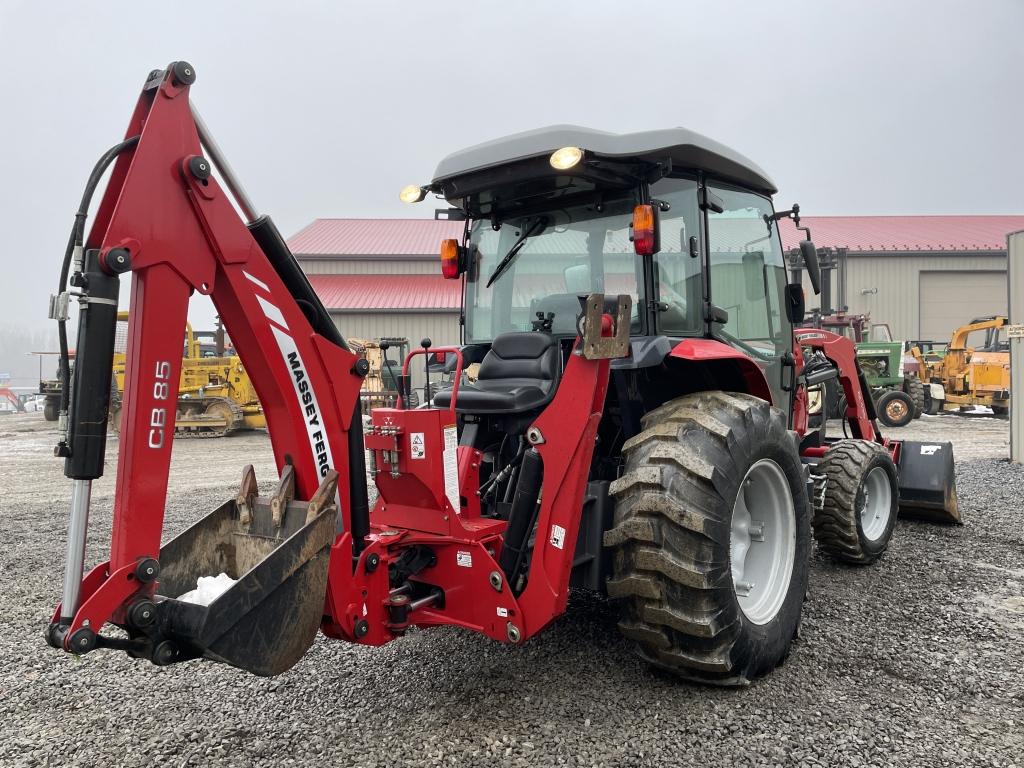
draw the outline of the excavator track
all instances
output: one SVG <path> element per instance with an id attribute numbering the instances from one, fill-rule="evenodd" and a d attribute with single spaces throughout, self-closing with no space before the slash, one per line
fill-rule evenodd
<path id="1" fill-rule="evenodd" d="M 175 427 L 175 438 L 197 439 L 225 437 L 245 427 L 244 413 L 241 405 L 228 398 L 207 398 L 179 398 L 178 402 Z M 119 434 L 121 426 L 121 402 L 117 400 L 111 403 L 109 423 L 111 430 Z"/>
<path id="2" fill-rule="evenodd" d="M 175 427 L 175 438 L 202 439 L 228 436 L 242 428 L 244 424 L 244 415 L 241 405 L 228 398 L 179 398 Z"/>

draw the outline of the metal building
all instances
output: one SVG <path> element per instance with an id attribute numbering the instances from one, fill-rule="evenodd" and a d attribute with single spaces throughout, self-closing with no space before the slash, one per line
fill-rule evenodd
<path id="1" fill-rule="evenodd" d="M 436 346 L 458 344 L 461 281 L 442 279 L 440 272 L 439 249 L 442 238 L 462 238 L 463 222 L 416 219 L 317 219 L 287 241 L 318 295 L 345 336 L 359 338 L 406 337 L 415 348 L 424 337 L 429 337 Z M 413 368 L 415 386 L 422 386 L 422 373 L 418 365 Z"/>
<path id="2" fill-rule="evenodd" d="M 1007 233 L 1024 228 L 1024 216 L 860 216 L 802 217 L 802 224 L 810 227 L 814 243 L 820 248 L 848 249 L 844 296 L 833 296 L 835 306 L 844 300 L 850 313 L 870 313 L 873 322 L 887 322 L 896 339 L 948 340 L 953 330 L 980 316 L 1007 313 Z M 801 235 L 785 222 L 779 227 L 787 250 L 796 247 Z M 818 306 L 808 289 L 808 306 Z"/>

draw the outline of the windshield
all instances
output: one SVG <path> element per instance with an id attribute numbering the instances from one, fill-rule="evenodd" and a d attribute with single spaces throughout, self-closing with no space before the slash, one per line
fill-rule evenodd
<path id="1" fill-rule="evenodd" d="M 629 228 L 636 199 L 629 192 L 621 198 L 545 211 L 541 215 L 547 219 L 546 226 L 538 226 L 536 214 L 504 220 L 496 230 L 489 220 L 476 220 L 471 227 L 470 242 L 476 249 L 467 277 L 465 334 L 467 343 L 489 341 L 502 332 L 531 330 L 538 314 L 553 314 L 551 331 L 555 334 L 576 335 L 576 318 L 581 312 L 580 297 L 593 292 L 630 294 L 634 298 L 631 333 L 640 332 L 640 321 L 637 309 L 641 295 L 643 261 L 636 256 L 629 238 Z M 489 288 L 486 283 L 523 233 L 536 232 L 524 240 L 518 251 Z"/>

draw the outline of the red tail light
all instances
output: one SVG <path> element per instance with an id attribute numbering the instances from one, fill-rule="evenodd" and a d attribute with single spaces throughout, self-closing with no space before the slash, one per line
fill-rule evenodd
<path id="1" fill-rule="evenodd" d="M 654 206 L 650 204 L 643 204 L 635 206 L 633 214 L 632 231 L 631 238 L 634 244 L 634 250 L 637 255 L 646 256 L 654 255 L 658 251 L 657 234 L 657 221 Z"/>
<path id="2" fill-rule="evenodd" d="M 440 253 L 442 274 L 445 279 L 454 279 L 459 277 L 461 273 L 460 264 L 460 248 L 456 239 L 446 239 L 442 241 Z"/>

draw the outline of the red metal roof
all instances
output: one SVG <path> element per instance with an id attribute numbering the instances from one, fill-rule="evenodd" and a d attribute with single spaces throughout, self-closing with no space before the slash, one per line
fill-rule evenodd
<path id="1" fill-rule="evenodd" d="M 448 311 L 457 310 L 460 306 L 461 280 L 445 280 L 441 275 L 422 274 L 418 275 L 308 275 L 311 285 L 328 310 L 387 310 Z"/>
<path id="2" fill-rule="evenodd" d="M 922 215 L 918 216 L 814 216 L 802 217 L 801 224 L 810 227 L 813 241 L 817 247 L 845 247 L 854 252 L 930 251 L 1005 251 L 1007 233 L 1024 229 L 1024 215 Z M 781 222 L 780 231 L 786 250 L 796 247 L 803 234 L 786 222 Z"/>
<path id="3" fill-rule="evenodd" d="M 288 244 L 293 253 L 300 256 L 419 255 L 436 256 L 439 252 L 440 240 L 447 238 L 461 238 L 465 223 L 457 221 L 425 219 L 317 219 L 289 239 Z"/>

